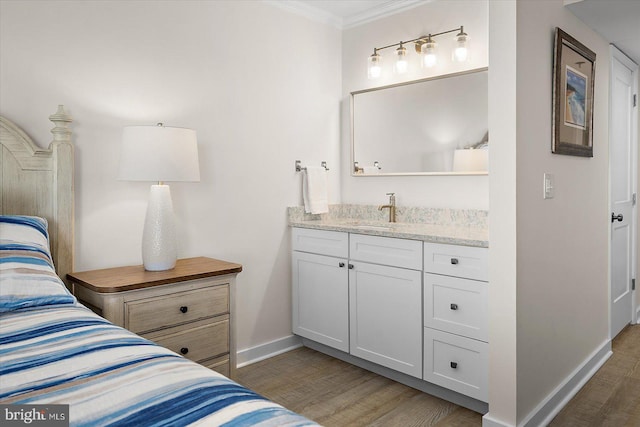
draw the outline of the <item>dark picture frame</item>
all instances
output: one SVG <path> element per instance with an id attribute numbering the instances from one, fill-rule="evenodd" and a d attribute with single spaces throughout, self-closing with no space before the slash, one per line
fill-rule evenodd
<path id="1" fill-rule="evenodd" d="M 552 153 L 587 157 L 593 157 L 593 115 L 595 68 L 596 54 L 574 38 L 559 28 L 556 27 L 554 49 L 553 84 L 553 124 Z"/>

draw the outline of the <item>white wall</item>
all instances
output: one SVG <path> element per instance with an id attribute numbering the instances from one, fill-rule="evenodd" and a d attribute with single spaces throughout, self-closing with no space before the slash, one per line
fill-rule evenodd
<path id="1" fill-rule="evenodd" d="M 517 258 L 517 193 L 516 181 L 517 125 L 516 107 L 517 99 L 517 51 L 516 36 L 517 26 L 515 1 L 502 2 L 490 1 L 489 6 L 489 41 L 491 48 L 489 54 L 489 126 L 491 138 L 491 170 L 489 176 L 490 195 L 489 236 L 489 342 L 489 413 L 485 416 L 483 425 L 492 426 L 486 420 L 491 419 L 496 425 L 515 426 L 517 421 Z"/>
<path id="2" fill-rule="evenodd" d="M 352 169 L 350 154 L 350 115 L 349 94 L 354 91 L 458 71 L 488 66 L 488 2 L 484 0 L 452 0 L 430 2 L 418 7 L 344 31 L 342 69 L 343 78 L 341 111 L 342 129 L 341 197 L 343 203 L 378 204 L 387 200 L 385 193 L 395 191 L 399 205 L 480 209 L 488 209 L 488 176 L 423 176 L 401 177 L 353 177 L 349 174 Z M 401 77 L 394 76 L 391 72 L 393 48 L 381 51 L 386 68 L 387 75 L 377 80 L 367 80 L 367 57 L 373 53 L 373 48 L 416 38 L 423 35 L 449 30 L 463 25 L 470 38 L 471 48 L 469 62 L 462 64 L 451 63 L 450 49 L 455 32 L 435 38 L 441 49 L 438 65 L 432 69 L 421 69 L 417 63 L 412 63 L 414 70 Z M 408 55 L 414 61 L 418 59 L 412 45 L 407 47 Z M 378 159 L 383 165 L 385 159 Z"/>
<path id="3" fill-rule="evenodd" d="M 491 213 L 490 300 L 507 299 L 499 293 L 506 289 L 515 297 L 516 307 L 505 307 L 508 322 L 515 322 L 517 346 L 515 355 L 511 340 L 504 339 L 494 342 L 495 329 L 491 336 L 490 416 L 511 425 L 525 421 L 535 408 L 608 341 L 608 336 L 608 159 L 608 44 L 563 7 L 563 0 L 540 2 L 525 1 L 495 6 L 511 8 L 507 17 L 515 23 L 516 65 L 490 62 L 491 72 L 506 73 L 506 87 L 515 94 L 503 108 L 515 110 L 515 149 L 509 149 L 507 161 L 493 165 L 491 180 Z M 593 159 L 551 154 L 553 34 L 557 25 L 597 53 L 595 91 Z M 554 199 L 542 200 L 544 172 L 555 174 L 556 193 Z M 499 179 L 510 188 L 515 181 L 516 192 L 509 201 L 501 200 L 495 190 L 501 185 Z M 511 218 L 515 212 L 516 225 L 510 238 L 495 221 Z M 505 362 L 508 370 L 516 366 L 516 377 L 509 380 L 504 373 L 495 373 L 503 366 L 499 362 Z M 500 313 L 491 312 L 491 327 L 503 320 Z M 498 111 L 492 111 L 490 94 L 490 129 L 495 122 Z M 494 139 L 494 143 L 501 147 L 514 142 Z M 517 412 L 513 412 L 514 386 Z M 507 352 L 506 360 L 501 360 L 500 351 Z M 502 328 L 511 331 L 514 324 Z M 496 134 L 497 138 L 514 136 Z M 505 268 L 510 274 L 500 274 Z M 515 76 L 515 87 L 510 83 Z M 515 54 L 508 50 L 504 54 Z"/>
<path id="4" fill-rule="evenodd" d="M 197 129 L 202 177 L 200 182 L 171 184 L 180 235 L 179 257 L 209 256 L 244 264 L 244 270 L 238 277 L 238 349 L 242 349 L 290 335 L 290 250 L 285 207 L 300 204 L 300 175 L 294 171 L 294 160 L 316 164 L 325 159 L 330 165 L 331 202 L 338 200 L 338 168 L 341 32 L 258 1 L 91 1 L 1 1 L 0 6 L 0 113 L 25 128 L 40 145 L 46 146 L 51 139 L 47 117 L 62 103 L 74 117 L 76 156 L 76 270 L 81 270 L 141 263 L 140 240 L 149 187 L 146 183 L 121 182 L 116 180 L 122 126 L 158 122 Z"/>

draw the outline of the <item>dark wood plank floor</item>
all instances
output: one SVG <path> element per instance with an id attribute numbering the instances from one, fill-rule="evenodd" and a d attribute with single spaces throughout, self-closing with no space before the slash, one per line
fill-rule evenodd
<path id="1" fill-rule="evenodd" d="M 327 427 L 364 426 L 394 427 L 433 426 L 477 427 L 482 425 L 481 415 L 310 349 L 302 348 L 238 369 L 237 381 L 278 403 Z M 640 325 L 627 327 L 613 342 L 614 354 L 601 369 L 569 403 L 551 423 L 553 427 L 586 427 L 591 426 L 640 427 Z"/>

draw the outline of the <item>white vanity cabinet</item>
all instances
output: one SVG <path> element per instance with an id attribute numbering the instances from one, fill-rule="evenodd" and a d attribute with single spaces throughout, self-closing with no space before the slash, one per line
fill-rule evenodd
<path id="1" fill-rule="evenodd" d="M 424 379 L 428 381 L 477 399 L 484 402 L 488 402 L 488 269 L 487 248 L 480 248 L 427 243 L 424 242 Z"/>
<path id="2" fill-rule="evenodd" d="M 410 240 L 354 234 L 350 234 L 349 274 L 350 354 L 415 377 L 422 378 L 422 329 L 421 325 L 422 313 L 422 242 Z"/>
<path id="3" fill-rule="evenodd" d="M 347 361 L 374 371 L 411 386 L 478 411 L 486 411 L 488 392 L 488 248 L 423 242 L 419 240 L 371 235 L 357 232 L 333 231 L 293 227 L 292 231 L 293 241 L 293 332 L 309 340 L 305 344 Z"/>
<path id="4" fill-rule="evenodd" d="M 348 233 L 298 228 L 293 228 L 292 233 L 293 254 L 292 259 L 292 312 L 293 332 L 298 335 L 345 352 L 349 352 L 349 325 L 348 244 Z"/>

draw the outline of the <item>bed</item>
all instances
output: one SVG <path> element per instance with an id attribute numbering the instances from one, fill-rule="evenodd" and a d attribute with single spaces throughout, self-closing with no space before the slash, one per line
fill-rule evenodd
<path id="1" fill-rule="evenodd" d="M 53 141 L 47 150 L 41 149 L 17 126 L 5 118 L 0 118 L 1 161 L 0 228 L 0 402 L 6 410 L 0 411 L 0 421 L 6 421 L 7 416 L 27 417 L 61 405 L 69 411 L 61 419 L 73 426 L 103 426 L 112 425 L 135 426 L 155 425 L 250 426 L 313 426 L 317 425 L 221 375 L 107 321 L 79 303 L 60 278 L 73 270 L 73 147 L 71 143 L 70 118 L 61 106 L 50 118 L 54 122 Z"/>

